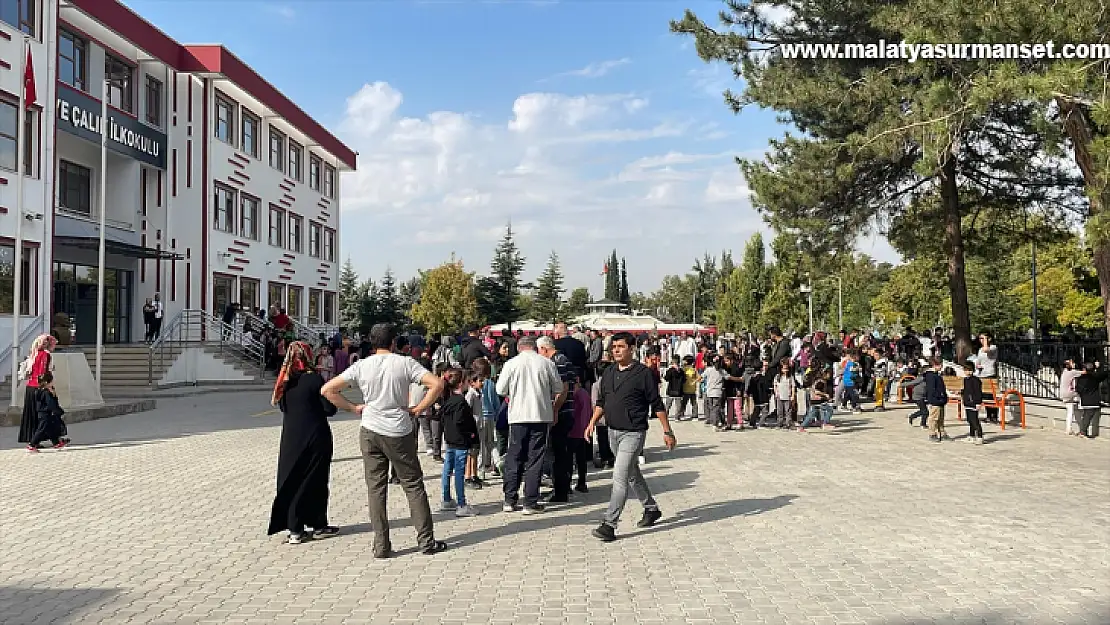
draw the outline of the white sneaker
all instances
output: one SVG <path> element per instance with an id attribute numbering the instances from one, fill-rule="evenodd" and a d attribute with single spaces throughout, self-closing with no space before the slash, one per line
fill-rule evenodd
<path id="1" fill-rule="evenodd" d="M 971 444 L 976 444 L 976 438 L 972 436 L 968 436 L 965 440 L 967 442 Z"/>
<path id="2" fill-rule="evenodd" d="M 425 455 L 431 456 L 435 454 L 434 453 L 433 449 L 429 448 L 428 448 L 425 453 Z"/>
<path id="3" fill-rule="evenodd" d="M 455 515 L 458 517 L 473 517 L 479 515 L 479 511 L 474 507 L 470 505 L 464 505 L 459 507 L 455 511 Z"/>
<path id="4" fill-rule="evenodd" d="M 441 512 L 446 512 L 453 511 L 457 510 L 457 504 L 452 500 L 441 502 L 439 510 Z"/>
<path id="5" fill-rule="evenodd" d="M 639 466 L 643 466 L 647 464 L 645 456 L 642 455 L 638 457 L 638 462 Z"/>

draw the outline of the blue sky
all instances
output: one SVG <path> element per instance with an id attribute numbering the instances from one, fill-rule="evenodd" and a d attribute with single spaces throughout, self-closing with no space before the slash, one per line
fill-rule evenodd
<path id="1" fill-rule="evenodd" d="M 129 0 L 128 5 L 182 43 L 223 43 L 359 153 L 359 171 L 343 176 L 341 251 L 363 275 L 378 277 L 389 267 L 403 280 L 456 254 L 470 270 L 485 273 L 501 230 L 510 217 L 528 263 L 525 280 L 537 277 L 552 250 L 560 254 L 568 289 L 584 285 L 600 296 L 602 263 L 614 247 L 627 259 L 632 291 L 654 291 L 664 274 L 687 272 L 695 257 L 731 248 L 738 257 L 748 236 L 767 227 L 752 209 L 745 184 L 732 160 L 735 155 L 761 156 L 769 138 L 783 133 L 770 111 L 747 110 L 737 117 L 724 106 L 721 91 L 732 82 L 727 70 L 701 63 L 687 39 L 668 33 L 668 22 L 689 7 L 705 18 L 717 15 L 721 2 L 563 0 L 556 2 L 367 0 L 295 2 Z M 860 250 L 894 261 L 887 245 L 865 242 Z"/>

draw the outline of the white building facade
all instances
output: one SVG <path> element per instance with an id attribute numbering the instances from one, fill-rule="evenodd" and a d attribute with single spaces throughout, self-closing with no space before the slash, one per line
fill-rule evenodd
<path id="1" fill-rule="evenodd" d="M 245 310 L 275 305 L 307 323 L 332 324 L 337 317 L 339 174 L 354 169 L 356 154 L 221 45 L 181 45 L 115 0 L 0 0 L 0 61 L 12 65 L 11 71 L 0 70 L 0 207 L 0 300 L 0 316 L 7 314 L 7 332 L 0 326 L 0 345 L 10 345 L 15 201 L 8 160 L 6 103 L 17 102 L 21 84 L 16 63 L 24 34 L 29 32 L 38 102 L 28 114 L 27 174 L 24 186 L 24 323 L 46 328 L 58 312 L 67 315 L 76 343 L 95 343 L 99 225 L 102 210 L 106 221 L 105 343 L 137 342 L 143 339 L 142 304 L 159 293 L 168 321 L 181 309 L 202 309 L 220 316 L 229 303 L 240 303 Z M 101 159 L 101 124 L 108 126 L 107 159 Z M 101 204 L 101 170 L 106 174 L 105 201 Z M 107 121 L 100 118 L 103 97 L 107 97 Z"/>

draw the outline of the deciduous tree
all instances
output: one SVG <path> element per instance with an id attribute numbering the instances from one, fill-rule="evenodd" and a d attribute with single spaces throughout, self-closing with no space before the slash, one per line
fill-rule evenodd
<path id="1" fill-rule="evenodd" d="M 423 273 L 420 299 L 414 306 L 412 312 L 413 321 L 421 325 L 433 334 L 457 333 L 464 325 L 478 323 L 479 317 L 474 288 L 473 274 L 466 272 L 461 261 L 452 261 Z"/>

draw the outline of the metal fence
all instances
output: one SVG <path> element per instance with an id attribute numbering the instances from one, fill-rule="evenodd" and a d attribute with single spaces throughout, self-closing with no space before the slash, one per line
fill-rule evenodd
<path id="1" fill-rule="evenodd" d="M 1005 384 L 1030 397 L 1058 399 L 1060 373 L 1066 360 L 1073 360 L 1079 367 L 1085 362 L 1101 362 L 1105 366 L 1110 360 L 1110 343 L 1095 342 L 1075 343 L 1042 342 L 1035 341 L 997 342 L 1000 362 L 1011 367 L 1001 367 L 999 373 Z M 1110 405 L 1110 381 L 1101 386 L 1103 404 Z"/>

